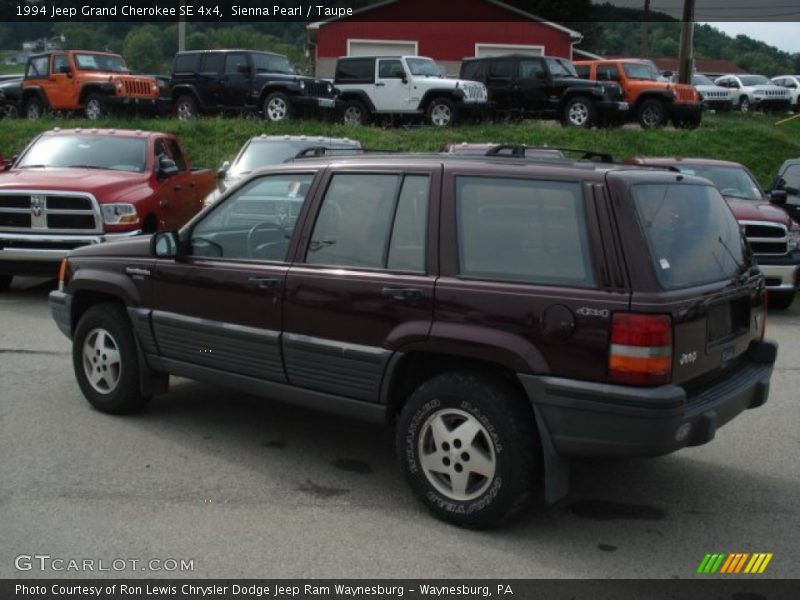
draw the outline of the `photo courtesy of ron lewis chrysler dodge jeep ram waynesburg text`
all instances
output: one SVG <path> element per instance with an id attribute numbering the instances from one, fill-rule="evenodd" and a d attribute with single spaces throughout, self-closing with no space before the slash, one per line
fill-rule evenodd
<path id="1" fill-rule="evenodd" d="M 203 198 L 215 188 L 214 176 L 209 170 L 191 168 L 178 138 L 174 135 L 149 132 L 117 130 L 55 130 L 38 135 L 12 164 L 5 165 L 0 174 L 0 290 L 8 289 L 14 275 L 32 275 L 55 276 L 61 259 L 73 248 L 131 236 L 179 227 L 201 210 Z"/>
<path id="2" fill-rule="evenodd" d="M 49 295 L 55 323 L 72 341 L 72 365 L 82 393 L 96 410 L 117 414 L 141 411 L 154 394 L 167 392 L 172 374 L 314 408 L 393 425 L 400 467 L 414 492 L 437 517 L 466 527 L 490 527 L 528 507 L 539 489 L 551 503 L 567 494 L 569 457 L 655 456 L 710 442 L 733 417 L 765 404 L 778 346 L 764 339 L 767 309 L 764 279 L 723 196 L 708 180 L 660 168 L 506 156 L 376 155 L 302 159 L 255 172 L 179 230 L 76 249 L 61 264 L 59 289 Z"/>

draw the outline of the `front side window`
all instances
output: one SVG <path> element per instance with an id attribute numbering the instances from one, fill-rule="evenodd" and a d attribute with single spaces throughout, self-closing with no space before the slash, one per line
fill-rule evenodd
<path id="1" fill-rule="evenodd" d="M 314 175 L 306 173 L 293 173 L 260 177 L 241 188 L 214 208 L 194 228 L 191 235 L 191 252 L 193 256 L 238 260 L 254 260 L 272 262 L 285 262 L 296 222 L 312 182 Z"/>
<path id="2" fill-rule="evenodd" d="M 422 76 L 437 77 L 441 76 L 442 72 L 436 62 L 430 59 L 424 58 L 408 58 L 406 61 L 411 74 L 414 76 Z"/>
<path id="3" fill-rule="evenodd" d="M 626 75 L 630 79 L 638 80 L 657 81 L 659 78 L 659 73 L 651 64 L 645 63 L 625 63 L 623 65 Z"/>
<path id="4" fill-rule="evenodd" d="M 739 225 L 717 189 L 709 185 L 668 183 L 664 184 L 639 184 L 631 187 L 638 219 L 648 245 L 654 270 L 663 289 L 677 289 L 729 279 L 735 276 L 744 262 L 744 244 Z"/>
<path id="5" fill-rule="evenodd" d="M 255 72 L 289 74 L 295 74 L 295 70 L 287 57 L 282 55 L 276 55 L 256 53 L 251 55 Z"/>
<path id="6" fill-rule="evenodd" d="M 379 78 L 390 78 L 401 79 L 405 77 L 405 73 L 401 60 L 390 59 L 388 60 L 379 60 L 378 73 Z"/>
<path id="7" fill-rule="evenodd" d="M 53 73 L 64 73 L 70 68 L 69 61 L 67 55 L 60 54 L 54 56 L 53 61 Z"/>
<path id="8" fill-rule="evenodd" d="M 537 284 L 585 287 L 593 285 L 594 278 L 589 248 L 581 183 L 481 177 L 457 177 L 456 182 L 456 209 L 460 276 L 470 278 Z"/>
<path id="9" fill-rule="evenodd" d="M 313 231 L 306 258 L 308 264 L 330 266 L 420 272 L 424 272 L 425 240 L 428 207 L 429 177 L 421 175 L 356 174 L 340 174 L 333 177 L 326 193 Z"/>
<path id="10" fill-rule="evenodd" d="M 794 188 L 796 190 L 800 189 L 800 165 L 792 165 L 787 168 L 781 176 L 785 181 L 786 187 Z"/>

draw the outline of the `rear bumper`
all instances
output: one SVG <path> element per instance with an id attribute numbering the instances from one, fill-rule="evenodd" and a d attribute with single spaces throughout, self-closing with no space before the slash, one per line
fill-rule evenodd
<path id="1" fill-rule="evenodd" d="M 56 274 L 55 270 L 59 262 L 74 248 L 140 235 L 141 231 L 136 231 L 117 234 L 103 234 L 81 235 L 28 233 L 22 234 L 0 232 L 0 273 L 19 275 L 25 275 Z"/>
<path id="2" fill-rule="evenodd" d="M 798 275 L 799 273 L 797 265 L 767 265 L 759 263 L 759 268 L 764 276 L 766 281 L 766 289 L 772 292 L 794 292 L 798 286 Z"/>
<path id="3" fill-rule="evenodd" d="M 701 445 L 713 440 L 716 430 L 747 409 L 759 407 L 767 401 L 772 370 L 777 354 L 777 345 L 771 342 L 753 342 L 746 355 L 746 362 L 706 388 L 689 394 L 679 385 L 667 385 L 655 388 L 641 388 L 528 375 L 518 376 L 543 423 L 538 424 L 549 434 L 555 452 L 562 457 L 613 456 L 655 456 L 667 454 L 684 447 Z"/>

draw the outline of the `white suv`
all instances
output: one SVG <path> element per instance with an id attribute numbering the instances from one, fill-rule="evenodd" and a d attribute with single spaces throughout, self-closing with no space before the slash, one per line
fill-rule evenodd
<path id="1" fill-rule="evenodd" d="M 467 112 L 481 111 L 488 107 L 488 91 L 481 82 L 444 78 L 440 68 L 432 59 L 418 56 L 373 56 L 369 57 L 347 57 L 338 59 L 334 83 L 340 92 L 343 119 L 346 124 L 365 124 L 375 115 L 423 115 L 428 123 L 437 127 L 445 127 L 451 125 Z"/>
<path id="2" fill-rule="evenodd" d="M 791 100 L 792 107 L 797 111 L 800 112 L 800 75 L 785 75 L 783 76 L 773 77 L 772 82 L 776 85 L 785 88 L 789 91 Z"/>
<path id="3" fill-rule="evenodd" d="M 790 96 L 788 90 L 776 85 L 766 77 L 761 75 L 727 75 L 716 79 L 715 84 L 732 90 L 733 94 L 734 107 L 738 107 L 741 112 L 748 112 L 755 108 L 772 111 L 787 111 L 790 107 Z"/>

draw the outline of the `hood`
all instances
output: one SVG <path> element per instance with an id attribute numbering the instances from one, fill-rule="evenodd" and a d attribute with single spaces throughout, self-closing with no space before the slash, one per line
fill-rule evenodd
<path id="1" fill-rule="evenodd" d="M 0 174 L 0 191 L 9 190 L 48 190 L 72 192 L 87 192 L 93 194 L 100 203 L 118 200 L 122 189 L 147 182 L 147 175 L 140 173 L 131 173 L 118 171 L 87 169 L 72 169 L 53 168 L 49 169 L 14 169 Z"/>
<path id="2" fill-rule="evenodd" d="M 150 245 L 151 235 L 145 235 L 131 238 L 84 246 L 71 251 L 69 257 L 96 257 L 121 256 L 133 258 L 151 257 Z"/>
<path id="3" fill-rule="evenodd" d="M 738 221 L 765 221 L 782 224 L 789 228 L 792 226 L 792 220 L 784 210 L 766 202 L 751 201 L 725 197 L 734 215 Z"/>

